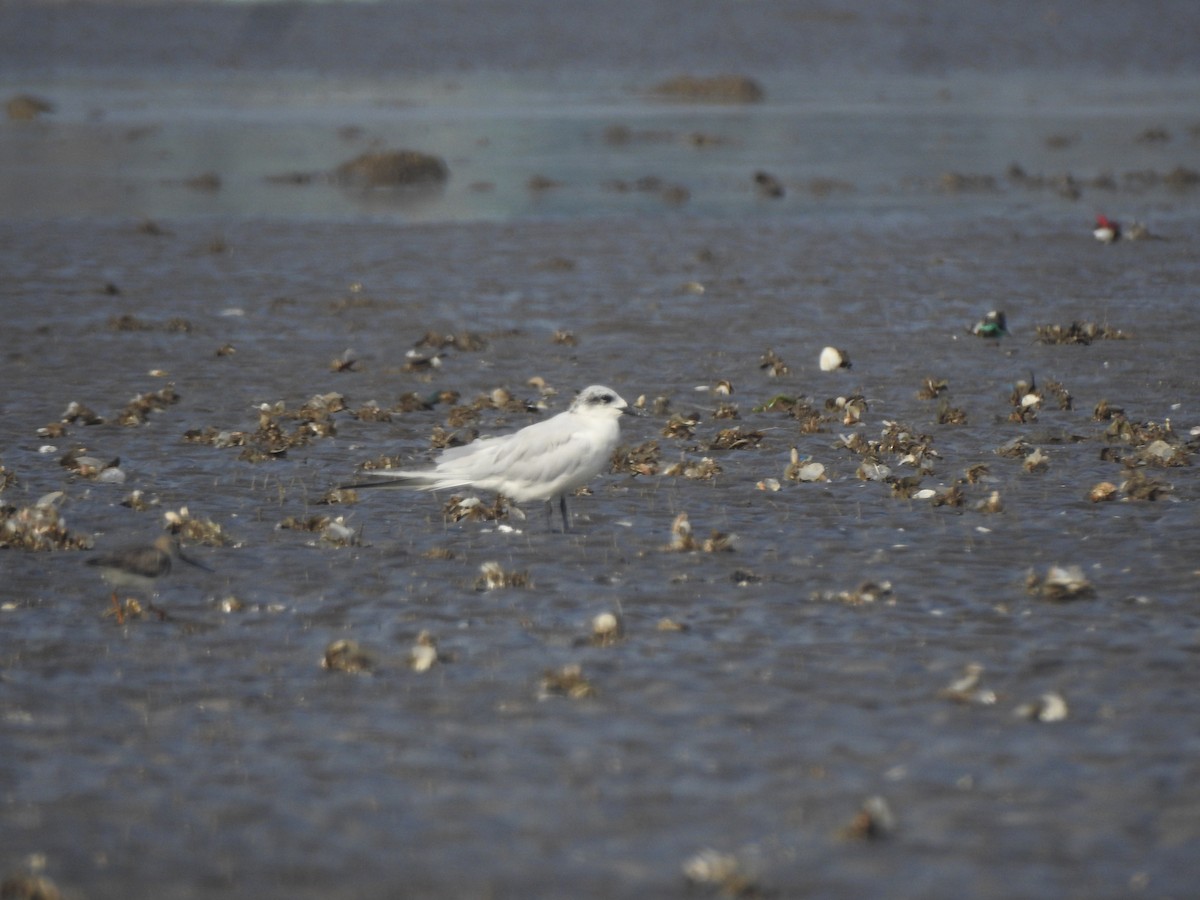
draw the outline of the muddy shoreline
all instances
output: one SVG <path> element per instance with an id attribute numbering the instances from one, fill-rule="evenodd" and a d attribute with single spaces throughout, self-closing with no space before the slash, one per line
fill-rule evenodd
<path id="1" fill-rule="evenodd" d="M 1192 257 L 1183 239 L 1106 247 L 1042 220 L 997 250 L 994 221 L 966 226 L 926 219 L 925 227 L 681 224 L 666 234 L 646 222 L 393 226 L 223 222 L 215 253 L 212 223 L 167 222 L 161 236 L 124 224 L 54 222 L 5 234 L 23 261 L 13 315 L 19 348 L 7 352 L 3 465 L 18 475 L 3 502 L 25 506 L 46 491 L 66 490 L 63 515 L 102 549 L 161 530 L 168 510 L 219 523 L 232 543 L 191 548 L 219 573 L 179 572 L 159 599 L 172 618 L 114 623 L 82 552 L 5 553 L 7 626 L 21 638 L 4 665 L 11 739 L 10 872 L 41 853 L 56 884 L 86 896 L 115 896 L 132 883 L 195 898 L 239 888 L 313 896 L 384 896 L 402 879 L 416 895 L 493 893 L 687 894 L 682 866 L 707 847 L 732 856 L 765 889 L 848 895 L 902 880 L 906 896 L 1093 891 L 1147 877 L 1169 894 L 1189 870 L 1192 716 L 1186 699 L 1200 624 L 1193 612 L 1194 467 L 1146 470 L 1172 488 L 1157 500 L 1088 501 L 1094 483 L 1124 478 L 1102 450 L 1137 455 L 1092 415 L 1103 398 L 1138 422 L 1174 422 L 1182 444 L 1200 392 L 1188 367 Z M 535 400 L 534 374 L 561 391 L 598 379 L 699 416 L 694 437 L 665 437 L 666 414 L 627 428 L 628 446 L 658 440 L 663 464 L 712 457 L 723 470 L 715 479 L 609 474 L 575 502 L 576 533 L 547 533 L 537 509 L 510 534 L 489 523 L 443 523 L 438 498 L 390 493 L 331 508 L 315 501 L 379 453 L 420 458 L 447 407 L 370 422 L 335 414 L 337 433 L 260 462 L 184 439 L 191 429 L 254 430 L 258 403 L 297 407 L 316 394 L 343 393 L 350 408 L 446 387 L 470 400 L 499 386 Z M 878 439 L 889 421 L 905 421 L 937 449 L 921 486 L 943 492 L 975 465 L 988 469 L 958 508 L 896 495 L 888 483 L 863 481 L 840 435 Z M 107 417 L 167 379 L 182 398 L 138 427 L 72 425 L 60 443 L 120 459 L 128 481 L 107 486 L 66 474 L 35 433 L 74 398 Z M 831 419 L 811 434 L 781 411 L 753 411 L 779 393 L 824 402 L 858 393 L 869 403 L 859 426 Z M 486 350 L 452 353 L 433 377 L 403 371 L 403 350 L 431 330 L 484 334 Z M 1035 343 L 1032 324 L 1087 318 L 1130 330 L 1131 338 L 1070 347 Z M 1071 390 L 1073 410 L 1048 400 L 1031 422 L 1010 423 L 1012 385 L 1032 373 Z M 1095 594 L 1062 604 L 1029 592 L 1025 579 L 1054 565 L 1080 565 Z M 879 843 L 841 836 L 862 802 L 880 793 L 900 824 Z M 995 345 L 966 333 L 976 314 L 997 299 L 1037 296 L 1037 303 L 1007 305 L 1012 338 Z M 345 548 L 278 524 L 318 515 L 344 515 L 362 542 Z M 733 551 L 669 553 L 672 520 L 687 511 L 697 536 L 732 535 Z M 357 641 L 374 665 L 360 676 L 322 670 L 322 652 L 337 638 Z M 595 695 L 539 699 L 546 672 L 579 664 Z M 937 425 L 938 403 L 917 397 L 927 376 L 944 379 L 967 424 Z M 422 629 L 435 635 L 444 661 L 424 676 L 407 670 L 408 649 Z M 490 560 L 530 576 L 532 587 L 479 591 L 479 567 Z M 1049 691 L 1067 699 L 1068 719 L 1044 725 L 1014 713 Z M 610 647 L 588 644 L 590 618 L 608 609 L 624 617 L 625 638 Z M 826 466 L 828 481 L 805 485 L 784 479 L 790 446 Z M 968 664 L 979 664 L 995 701 L 944 697 Z M 1050 456 L 1045 472 L 995 452 L 1016 437 Z M 705 449 L 729 425 L 764 433 L 757 448 Z M 848 348 L 855 368 L 822 374 L 815 357 L 825 342 Z M 528 414 L 484 412 L 483 432 L 529 422 Z M 771 347 L 790 370 L 774 379 L 759 364 Z M 154 504 L 141 513 L 120 503 L 136 487 Z M 350 346 L 359 362 L 346 372 L 329 367 Z M 897 277 L 897 259 L 924 261 L 908 280 Z M 101 382 L 79 355 L 109 360 Z M 712 418 L 724 402 L 738 406 L 739 420 Z M 117 310 L 148 327 L 113 328 Z M 864 579 L 890 589 L 863 602 Z M 695 389 L 732 381 L 728 398 Z M 1003 511 L 975 509 L 998 490 Z"/>
<path id="2" fill-rule="evenodd" d="M 0 878 L 16 896 L 286 897 L 1182 896 L 1194 889 L 1199 842 L 1196 566 L 1200 384 L 1195 365 L 1200 202 L 1192 4 L 1093 3 L 1087 18 L 946 4 L 799 10 L 740 4 L 600 4 L 573 11 L 507 0 L 468 20 L 455 5 L 5 5 L 0 20 L 0 86 L 54 106 L 0 126 L 3 345 L 0 349 L 0 718 Z M 625 424 L 621 455 L 573 504 L 573 532 L 548 530 L 541 508 L 498 520 L 445 516 L 445 495 L 329 496 L 366 464 L 422 462 L 447 435 L 504 432 L 558 411 L 592 382 L 642 400 L 648 416 Z M 138 605 L 118 603 L 84 559 L 167 531 L 214 572 L 180 566 Z M 417 190 L 348 184 L 335 174 L 350 161 L 402 149 L 430 179 Z M 1097 212 L 1123 223 L 1122 239 L 1103 245 L 1091 233 Z M 971 334 L 991 309 L 1006 313 L 1006 336 Z M 821 371 L 824 347 L 844 349 L 853 367 Z"/>

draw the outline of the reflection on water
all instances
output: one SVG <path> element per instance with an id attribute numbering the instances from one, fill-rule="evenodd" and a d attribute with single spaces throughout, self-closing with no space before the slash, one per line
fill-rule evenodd
<path id="1" fill-rule="evenodd" d="M 1137 86 L 1115 82 L 1106 102 L 1053 91 L 998 90 L 990 81 L 968 80 L 952 89 L 939 81 L 843 85 L 833 98 L 781 80 L 764 104 L 728 106 L 664 104 L 616 81 L 533 89 L 515 79 L 372 83 L 338 81 L 328 84 L 270 77 L 156 85 L 131 83 L 47 85 L 59 111 L 52 117 L 0 133 L 0 162 L 10 174 L 0 192 L 0 215 L 221 216 L 343 217 L 392 214 L 408 221 L 464 221 L 556 216 L 686 213 L 712 216 L 793 214 L 801 210 L 887 210 L 916 202 L 1013 200 L 1020 203 L 1054 201 L 1062 191 L 1012 179 L 1011 165 L 1052 182 L 1071 174 L 1083 186 L 1107 174 L 1119 188 L 1124 172 L 1164 173 L 1191 160 L 1183 145 L 1136 139 L 1148 126 Z M 405 191 L 344 192 L 328 182 L 327 172 L 366 149 L 411 148 L 441 156 L 451 169 L 450 183 L 436 196 Z M 1185 135 L 1194 122 L 1185 79 L 1164 90 L 1152 124 L 1167 134 Z M 784 197 L 771 201 L 755 190 L 753 175 L 766 170 L 784 185 Z M 1135 201 L 1159 205 L 1169 198 L 1154 192 Z M 1094 204 L 1109 203 L 1112 192 L 1094 197 Z"/>

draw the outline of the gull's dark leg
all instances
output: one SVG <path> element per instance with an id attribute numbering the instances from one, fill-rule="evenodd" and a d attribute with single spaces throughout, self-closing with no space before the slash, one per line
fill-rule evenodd
<path id="1" fill-rule="evenodd" d="M 569 520 L 565 493 L 560 495 L 560 508 L 562 519 L 564 534 L 570 531 Z"/>

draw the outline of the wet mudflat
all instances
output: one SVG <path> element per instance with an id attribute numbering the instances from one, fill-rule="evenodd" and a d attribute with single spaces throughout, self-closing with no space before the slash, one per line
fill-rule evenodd
<path id="1" fill-rule="evenodd" d="M 1198 391 L 1191 353 L 1195 264 L 1186 240 L 1103 245 L 1051 222 L 909 220 L 897 225 L 766 224 L 603 222 L 422 226 L 219 223 L 224 250 L 212 253 L 213 223 L 172 223 L 170 235 L 145 235 L 132 223 L 49 223 L 5 233 L 20 260 L 5 368 L 5 504 L 24 506 L 62 489 L 61 516 L 100 548 L 156 535 L 170 510 L 220 523 L 227 545 L 190 547 L 219 574 L 177 570 L 157 600 L 170 617 L 113 621 L 105 589 L 77 552 L 5 553 L 8 846 L 46 855 L 59 883 L 101 897 L 137 882 L 169 896 L 203 896 L 232 888 L 341 896 L 383 896 L 401 882 L 415 895 L 574 890 L 599 895 L 683 893 L 682 863 L 706 847 L 732 854 L 763 888 L 854 894 L 888 882 L 903 895 L 1103 892 L 1139 879 L 1178 888 L 1196 839 L 1194 666 L 1197 654 L 1194 467 L 1158 467 L 1093 411 L 1104 400 L 1191 457 Z M 598 380 L 667 408 L 625 426 L 627 449 L 658 442 L 653 474 L 610 473 L 574 502 L 575 531 L 549 532 L 538 508 L 525 521 L 445 523 L 436 496 L 365 492 L 354 505 L 319 505 L 325 493 L 378 455 L 421 458 L 451 405 L 399 412 L 401 396 L 455 390 L 465 405 L 499 387 L 536 402 L 535 376 L 560 392 L 546 403 L 559 410 L 575 387 Z M 184 438 L 191 431 L 256 432 L 262 402 L 294 409 L 333 391 L 346 398 L 332 433 L 260 461 Z M 434 373 L 406 372 L 403 351 L 431 330 L 482 337 L 482 350 L 450 350 Z M 1036 344 L 1033 325 L 1097 318 L 1129 335 L 1084 345 Z M 884 841 L 854 840 L 840 834 L 871 795 L 886 797 L 898 823 Z M 1026 588 L 1053 565 L 1080 565 L 1092 594 L 1058 603 Z M 58 460 L 73 446 L 121 463 L 123 485 L 70 476 Z M 866 459 L 940 493 L 959 484 L 961 506 L 902 496 L 903 485 L 858 476 Z M 1050 393 L 1025 422 L 1011 422 L 1013 386 L 1030 378 L 1070 391 L 1070 410 Z M 113 423 L 130 399 L 167 381 L 180 399 L 131 428 Z M 1089 489 L 1141 474 L 1165 485 L 1157 500 L 1089 501 Z M 47 442 L 36 434 L 75 399 L 107 420 Z M 326 646 L 354 639 L 371 660 L 362 675 L 321 668 Z M 729 550 L 672 552 L 672 524 L 684 512 L 700 545 L 715 531 L 730 537 Z M 355 533 L 347 547 L 279 523 L 340 515 Z M 1011 336 L 991 342 L 966 333 L 979 312 L 1004 300 Z M 925 449 L 855 454 L 848 438 L 879 442 L 896 421 Z M 546 690 L 545 674 L 575 663 L 593 691 L 578 700 Z M 1054 691 L 1069 704 L 1065 721 L 1043 723 L 1014 712 Z M 408 668 L 410 649 L 422 629 L 435 636 L 440 661 L 423 674 Z M 472 426 L 485 433 L 528 423 L 535 414 L 483 409 Z M 625 634 L 607 647 L 590 642 L 592 617 L 618 612 Z M 825 467 L 825 482 L 788 481 L 791 448 Z M 528 574 L 529 586 L 481 590 L 480 566 Z M 826 342 L 847 349 L 854 368 L 823 374 L 815 361 Z M 918 397 L 930 379 L 967 421 L 938 425 L 939 400 Z M 783 395 L 819 411 L 806 427 L 785 407 L 757 410 Z M 703 480 L 663 471 L 709 458 L 721 472 Z M 727 451 L 710 447 L 724 428 L 759 436 Z M 971 663 L 984 667 L 977 689 L 946 695 Z M 827 400 L 864 398 L 856 425 Z M 81 259 L 102 260 L 114 298 Z M 391 421 L 352 415 L 374 399 Z M 788 369 L 773 377 L 761 362 L 769 348 Z M 122 504 L 136 487 L 151 504 L 142 512 Z M 1049 457 L 1044 471 L 1024 465 L 1035 450 Z M 695 424 L 664 435 L 674 413 Z M 145 329 L 122 330 L 114 315 L 134 317 Z M 356 364 L 330 369 L 349 346 Z M 980 508 L 997 491 L 1003 509 Z"/>
<path id="2" fill-rule="evenodd" d="M 387 91 L 355 70 L 323 94 L 274 76 L 107 80 L 53 72 L 17 85 L 54 98 L 57 111 L 0 134 L 4 187 L 0 421 L 2 797 L 0 877 L 44 876 L 68 897 L 703 896 L 1186 896 L 1200 845 L 1196 468 L 1200 411 L 1196 148 L 1189 75 L 1078 86 L 1071 79 L 885 76 L 814 83 L 766 66 L 766 100 L 735 105 L 646 100 L 653 77 L 604 58 L 536 90 L 518 62 L 510 78 L 390 76 Z M 491 520 L 492 496 L 456 521 L 445 494 L 329 493 L 367 467 L 432 459 L 432 443 L 515 429 L 565 408 L 574 390 L 599 381 L 640 403 L 610 470 L 572 501 L 573 531 L 561 535 L 536 505 Z M 177 565 L 150 596 L 117 603 L 86 558 L 167 532 L 214 572 Z M 364 190 L 326 176 L 362 151 L 403 145 L 442 156 L 451 177 L 426 190 Z M 1125 238 L 1104 246 L 1090 232 L 1097 211 L 1122 219 Z M 1005 312 L 1008 335 L 988 339 L 969 332 L 991 309 Z M 824 347 L 842 348 L 853 366 L 825 373 L 817 363 Z M 1135 219 L 1163 239 L 1129 240 Z"/>

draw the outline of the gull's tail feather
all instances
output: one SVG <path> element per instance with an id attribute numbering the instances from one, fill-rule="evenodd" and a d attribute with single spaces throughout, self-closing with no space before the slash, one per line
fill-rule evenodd
<path id="1" fill-rule="evenodd" d="M 380 476 L 380 480 L 351 483 L 339 486 L 339 489 L 384 488 L 399 488 L 422 491 L 449 489 L 469 486 L 471 482 L 439 476 L 436 472 L 403 471 L 380 471 L 373 474 Z"/>

